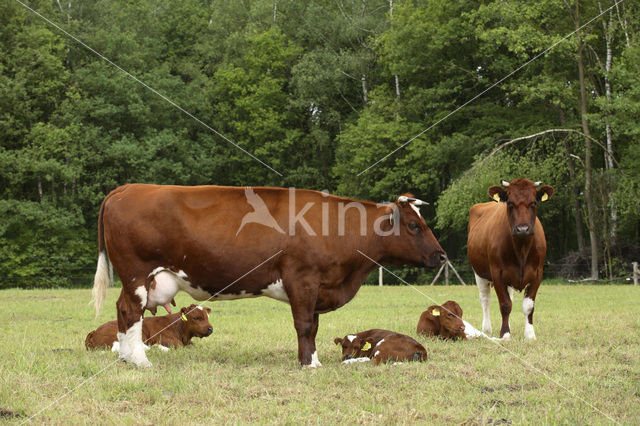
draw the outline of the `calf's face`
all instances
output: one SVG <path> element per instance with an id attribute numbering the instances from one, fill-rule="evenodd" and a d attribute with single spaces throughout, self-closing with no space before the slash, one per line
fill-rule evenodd
<path id="1" fill-rule="evenodd" d="M 212 327 L 208 318 L 211 312 L 211 308 L 192 304 L 188 307 L 183 307 L 181 310 L 181 317 L 184 322 L 185 331 L 193 336 L 203 337 L 209 336 L 212 332 Z"/>
<path id="2" fill-rule="evenodd" d="M 462 310 L 458 303 L 454 301 L 448 301 L 439 307 L 439 318 L 441 327 L 445 329 L 450 333 L 454 335 L 460 335 L 464 336 L 464 329 L 465 327 L 462 318 Z"/>
<path id="3" fill-rule="evenodd" d="M 348 359 L 369 356 L 373 348 L 373 346 L 370 341 L 363 339 L 356 335 L 348 335 L 343 338 L 335 338 L 333 342 L 337 345 L 341 345 L 342 349 L 342 359 L 343 361 Z"/>

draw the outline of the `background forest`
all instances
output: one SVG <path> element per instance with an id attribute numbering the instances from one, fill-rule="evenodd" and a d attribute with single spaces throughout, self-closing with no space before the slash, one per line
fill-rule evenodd
<path id="1" fill-rule="evenodd" d="M 640 5 L 637 1 L 588 0 L 494 1 L 440 0 L 418 1 L 382 0 L 253 0 L 29 1 L 28 6 L 86 44 L 79 43 L 15 0 L 0 0 L 0 282 L 0 286 L 90 286 L 97 256 L 96 223 L 100 202 L 109 191 L 129 181 L 167 184 L 270 185 L 317 189 L 359 198 L 388 202 L 407 190 L 433 204 L 422 211 L 454 264 L 470 279 L 465 247 L 468 207 L 488 200 L 487 187 L 519 176 L 553 185 L 557 193 L 538 209 L 549 245 L 546 276 L 602 279 L 629 276 L 631 260 L 640 261 L 640 73 Z M 434 273 L 398 268 L 400 275 L 425 283 Z M 279 172 L 273 172 L 223 139 L 218 132 Z"/>

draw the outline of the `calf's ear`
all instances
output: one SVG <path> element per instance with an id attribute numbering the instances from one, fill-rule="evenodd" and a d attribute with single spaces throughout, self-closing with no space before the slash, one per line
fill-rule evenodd
<path id="1" fill-rule="evenodd" d="M 546 201 L 553 195 L 554 191 L 553 187 L 546 185 L 541 188 L 537 191 L 536 196 L 537 200 L 542 202 Z"/>
<path id="2" fill-rule="evenodd" d="M 341 338 L 335 338 L 334 340 L 334 344 L 339 345 L 337 344 L 342 344 L 343 339 Z"/>
<path id="3" fill-rule="evenodd" d="M 213 310 L 209 307 L 205 307 L 203 308 L 209 315 L 212 311 Z"/>
<path id="4" fill-rule="evenodd" d="M 498 202 L 503 201 L 501 202 L 506 202 L 508 198 L 506 191 L 501 187 L 497 186 L 493 186 L 489 188 L 488 193 L 490 197 L 494 200 Z"/>

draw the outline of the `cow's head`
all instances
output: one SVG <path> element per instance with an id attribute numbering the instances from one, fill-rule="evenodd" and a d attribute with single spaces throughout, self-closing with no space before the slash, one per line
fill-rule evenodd
<path id="1" fill-rule="evenodd" d="M 542 182 L 533 182 L 527 179 L 522 178 L 518 178 L 510 182 L 502 181 L 502 187 L 498 186 L 491 186 L 488 191 L 490 197 L 496 201 L 506 203 L 508 219 L 511 227 L 512 236 L 523 237 L 533 235 L 538 202 L 543 202 L 549 199 L 555 191 L 551 186 L 543 186 L 538 189 Z"/>
<path id="2" fill-rule="evenodd" d="M 205 337 L 210 335 L 213 330 L 208 318 L 211 312 L 211 308 L 193 304 L 188 307 L 183 307 L 180 312 L 181 318 L 184 323 L 183 327 L 188 336 Z"/>
<path id="3" fill-rule="evenodd" d="M 341 345 L 342 351 L 342 359 L 343 361 L 348 359 L 364 357 L 370 357 L 374 347 L 372 338 L 364 339 L 356 335 L 347 335 L 343 338 L 335 338 L 333 342 L 337 345 Z"/>
<path id="4" fill-rule="evenodd" d="M 420 213 L 419 206 L 429 204 L 416 198 L 411 194 L 407 193 L 400 196 L 395 203 L 388 205 L 386 214 L 389 218 L 389 226 L 398 226 L 392 237 L 387 238 L 385 242 L 387 248 L 386 263 L 402 265 L 407 264 L 412 266 L 433 268 L 442 264 L 446 259 L 445 253 Z"/>
<path id="5" fill-rule="evenodd" d="M 441 330 L 441 336 L 443 329 L 447 330 L 450 335 L 462 337 L 464 339 L 466 339 L 464 332 L 465 327 L 462 318 L 463 311 L 458 303 L 454 301 L 448 301 L 439 307 L 439 318 Z"/>

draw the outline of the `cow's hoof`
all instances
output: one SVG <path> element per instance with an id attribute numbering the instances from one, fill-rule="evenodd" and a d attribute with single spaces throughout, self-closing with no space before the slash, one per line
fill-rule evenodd
<path id="1" fill-rule="evenodd" d="M 146 360 L 141 360 L 143 361 L 137 362 L 135 363 L 136 367 L 141 368 L 148 368 L 152 367 L 152 363 L 150 361 Z"/>
<path id="2" fill-rule="evenodd" d="M 506 333 L 502 336 L 500 340 L 504 341 L 508 341 L 511 340 L 511 336 L 509 332 Z"/>

